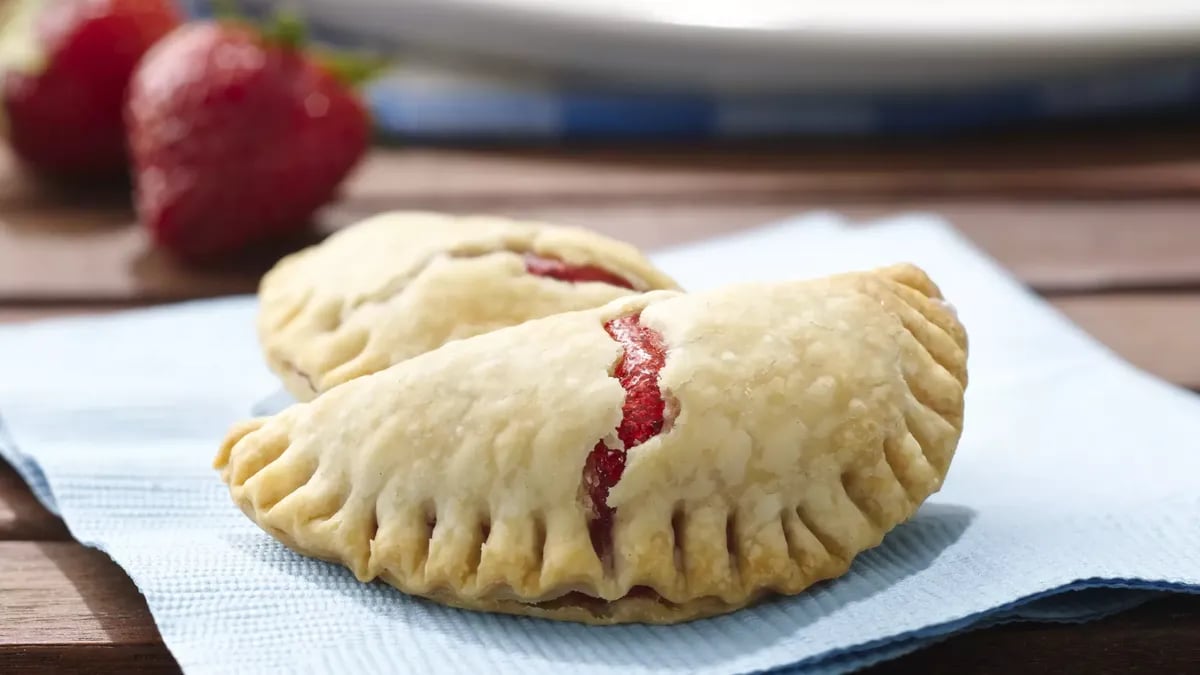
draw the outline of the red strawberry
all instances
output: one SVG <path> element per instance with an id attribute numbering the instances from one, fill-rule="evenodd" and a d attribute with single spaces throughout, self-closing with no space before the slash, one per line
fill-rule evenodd
<path id="1" fill-rule="evenodd" d="M 271 37 L 249 26 L 228 22 L 187 25 L 164 39 L 148 53 L 133 77 L 126 118 L 133 164 L 138 216 L 158 244 L 185 260 L 201 260 L 303 227 L 313 212 L 333 198 L 338 186 L 364 153 L 371 128 L 367 113 L 352 89 L 312 56 L 298 47 L 295 36 Z"/>
<path id="2" fill-rule="evenodd" d="M 12 62 L 2 78 L 3 104 L 8 120 L 8 136 L 15 153 L 33 168 L 48 173 L 74 175 L 120 174 L 126 162 L 122 115 L 128 81 L 139 59 L 151 45 L 181 22 L 171 0 L 60 0 L 49 3 L 22 0 L 15 5 L 0 48 Z"/>

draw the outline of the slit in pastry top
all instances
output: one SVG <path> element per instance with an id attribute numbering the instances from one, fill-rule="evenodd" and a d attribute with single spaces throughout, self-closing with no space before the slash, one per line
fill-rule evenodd
<path id="1" fill-rule="evenodd" d="M 633 284 L 620 276 L 597 265 L 575 265 L 564 262 L 558 259 L 532 253 L 526 253 L 524 259 L 526 271 L 533 275 L 556 279 L 561 281 L 573 283 L 596 282 L 634 290 Z"/>
<path id="2" fill-rule="evenodd" d="M 638 314 L 613 319 L 605 323 L 606 332 L 622 347 L 623 352 L 614 373 L 625 391 L 621 422 L 616 431 L 621 448 L 611 448 L 601 439 L 588 455 L 583 471 L 583 483 L 588 506 L 590 535 L 597 554 L 603 559 L 610 552 L 613 511 L 607 501 L 610 490 L 620 479 L 625 467 L 626 453 L 658 434 L 663 429 L 665 404 L 658 383 L 658 374 L 665 363 L 666 349 L 661 335 L 639 322 Z"/>

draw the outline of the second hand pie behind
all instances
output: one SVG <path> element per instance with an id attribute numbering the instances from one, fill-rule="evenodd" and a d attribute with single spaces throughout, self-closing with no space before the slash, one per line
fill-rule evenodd
<path id="1" fill-rule="evenodd" d="M 620 298 L 596 309 L 560 314 L 455 342 L 340 386 L 313 401 L 237 426 L 215 459 L 236 503 L 264 529 L 300 553 L 343 563 L 364 581 L 380 578 L 404 591 L 460 607 L 595 623 L 676 622 L 735 610 L 772 593 L 792 594 L 845 572 L 858 552 L 875 545 L 942 485 L 961 432 L 966 371 L 966 334 L 928 277 L 910 265 L 810 281 L 736 286 L 690 295 L 662 291 Z"/>
<path id="2" fill-rule="evenodd" d="M 619 297 L 646 291 L 678 288 L 674 281 L 654 267 L 635 247 L 582 229 L 482 216 L 458 216 L 419 212 L 394 212 L 376 216 L 335 234 L 322 243 L 282 259 L 264 278 L 260 286 L 259 334 L 268 363 L 296 399 L 307 400 L 336 385 L 382 369 L 452 341 L 561 312 L 597 307 Z"/>

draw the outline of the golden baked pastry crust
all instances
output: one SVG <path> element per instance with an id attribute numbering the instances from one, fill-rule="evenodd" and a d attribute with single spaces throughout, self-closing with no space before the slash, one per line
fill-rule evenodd
<path id="1" fill-rule="evenodd" d="M 561 314 L 452 343 L 338 388 L 274 416 L 242 423 L 232 430 L 215 460 L 234 500 L 253 521 L 300 553 L 343 563 L 362 581 L 379 578 L 403 591 L 460 607 L 593 623 L 670 623 L 732 611 L 770 593 L 792 594 L 845 572 L 856 554 L 875 545 L 942 485 L 961 431 L 966 373 L 966 334 L 932 282 L 917 267 L 902 266 L 811 281 L 744 285 L 693 295 L 657 292 L 619 299 L 597 309 Z M 600 439 L 613 448 L 626 392 L 612 374 L 623 350 L 604 329 L 607 320 L 640 313 L 640 324 L 659 332 L 668 351 L 657 381 L 668 412 L 660 433 L 626 451 L 625 471 L 607 497 L 614 512 L 610 554 L 599 554 L 590 537 L 581 477 L 588 454 Z"/>
<path id="2" fill-rule="evenodd" d="M 593 308 L 634 292 L 678 287 L 632 246 L 580 229 L 480 216 L 457 216 L 419 212 L 396 212 L 376 216 L 331 236 L 323 243 L 282 259 L 261 281 L 258 330 L 269 366 L 280 376 L 289 392 L 304 401 L 338 384 L 381 369 L 451 341 L 565 311 Z M 528 252 L 574 265 L 600 267 L 627 280 L 633 289 L 602 283 L 572 283 L 526 273 L 523 255 Z"/>

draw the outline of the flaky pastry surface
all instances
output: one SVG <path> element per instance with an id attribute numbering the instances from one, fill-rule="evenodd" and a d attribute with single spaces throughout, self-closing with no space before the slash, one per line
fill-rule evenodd
<path id="1" fill-rule="evenodd" d="M 300 553 L 343 563 L 362 581 L 381 579 L 403 591 L 460 607 L 593 623 L 670 623 L 732 611 L 769 594 L 796 594 L 818 581 L 842 575 L 859 552 L 874 546 L 943 484 L 962 428 L 967 344 L 964 330 L 925 273 L 910 265 L 808 281 L 741 285 L 706 293 L 657 292 L 618 299 L 600 308 L 557 315 L 452 343 L 334 389 L 275 416 L 243 422 L 231 431 L 215 460 L 236 504 L 261 527 Z M 610 553 L 596 551 L 580 483 L 586 458 L 599 439 L 613 444 L 625 392 L 611 375 L 623 351 L 603 328 L 610 319 L 640 313 L 640 322 L 659 333 L 668 351 L 657 381 L 668 411 L 661 433 L 627 450 L 625 471 L 607 498 L 614 511 Z"/>
<path id="2" fill-rule="evenodd" d="M 337 233 L 320 244 L 282 259 L 260 282 L 258 330 L 268 364 L 298 400 L 309 400 L 333 386 L 384 368 L 451 341 L 565 311 L 597 307 L 619 297 L 643 291 L 678 287 L 632 246 L 582 229 L 480 216 L 458 216 L 420 212 L 398 212 L 379 215 Z M 571 264 L 598 266 L 627 280 L 633 289 L 598 282 L 572 283 L 526 273 L 523 255 L 536 254 Z"/>

